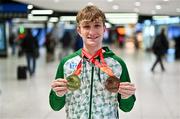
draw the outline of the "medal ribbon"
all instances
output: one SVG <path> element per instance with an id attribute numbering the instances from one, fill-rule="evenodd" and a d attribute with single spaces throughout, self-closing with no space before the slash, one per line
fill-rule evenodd
<path id="1" fill-rule="evenodd" d="M 83 49 L 82 48 L 82 52 L 83 56 L 86 56 L 89 60 L 89 61 L 98 67 L 104 72 L 108 75 L 110 76 L 114 76 L 114 75 L 111 69 L 110 70 L 110 66 L 109 68 L 108 66 L 104 60 L 103 53 L 102 52 L 102 48 L 100 49 L 92 56 Z M 99 56 L 100 56 L 100 59 L 101 63 L 96 59 L 94 58 L 98 56 Z"/>
<path id="2" fill-rule="evenodd" d="M 103 53 L 102 52 L 102 48 L 100 49 L 92 56 L 83 49 L 82 50 L 82 59 L 84 56 L 88 58 L 89 61 L 98 67 L 104 72 L 108 75 L 110 76 L 114 76 L 113 72 L 112 71 L 109 66 L 108 66 L 104 60 Z M 73 74 L 78 75 L 81 73 L 82 60 L 81 60 L 78 65 L 76 69 Z M 98 60 L 94 59 L 98 56 L 100 56 L 100 58 L 101 64 Z"/>
<path id="3" fill-rule="evenodd" d="M 78 65 L 76 69 L 73 74 L 78 75 L 81 73 L 82 60 L 82 58 Z"/>

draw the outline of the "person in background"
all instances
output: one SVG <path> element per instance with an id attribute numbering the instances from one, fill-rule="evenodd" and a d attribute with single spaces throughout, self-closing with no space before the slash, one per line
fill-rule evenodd
<path id="1" fill-rule="evenodd" d="M 27 29 L 26 32 L 25 37 L 21 40 L 21 44 L 20 44 L 24 53 L 25 53 L 27 62 L 27 68 L 29 72 L 30 76 L 33 76 L 35 72 L 36 68 L 36 58 L 38 57 L 39 53 L 39 46 L 37 41 L 33 36 L 30 29 Z"/>
<path id="2" fill-rule="evenodd" d="M 66 109 L 67 119 L 119 119 L 118 108 L 126 112 L 131 111 L 134 105 L 136 99 L 135 96 L 135 84 L 131 83 L 128 71 L 125 62 L 121 58 L 116 55 L 107 47 L 102 47 L 103 37 L 106 28 L 105 25 L 105 16 L 103 12 L 95 6 L 87 6 L 79 11 L 76 18 L 77 24 L 77 30 L 83 41 L 83 48 L 63 58 L 60 62 L 56 75 L 55 80 L 52 81 L 51 85 L 51 89 L 49 97 L 49 102 L 52 109 L 56 111 L 61 110 L 65 105 Z"/>
<path id="3" fill-rule="evenodd" d="M 52 32 L 48 32 L 50 33 L 47 33 L 45 41 L 46 53 L 46 62 L 54 61 L 55 58 L 54 53 L 55 55 L 55 50 L 56 42 L 53 37 L 52 34 Z"/>
<path id="4" fill-rule="evenodd" d="M 11 52 L 12 55 L 15 55 L 16 51 L 16 37 L 15 33 L 11 33 L 9 37 L 9 44 L 11 48 L 12 51 Z"/>
<path id="5" fill-rule="evenodd" d="M 165 54 L 166 54 L 169 47 L 169 44 L 167 38 L 165 34 L 165 30 L 166 29 L 162 28 L 160 34 L 158 34 L 155 38 L 154 42 L 152 46 L 153 53 L 155 54 L 156 58 L 156 59 L 151 69 L 152 72 L 154 72 L 154 70 L 157 64 L 159 63 L 161 67 L 161 70 L 164 71 L 165 71 L 165 70 L 162 59 Z"/>
<path id="6" fill-rule="evenodd" d="M 79 34 L 77 34 L 74 45 L 74 51 L 76 51 L 82 48 L 83 47 L 83 43 L 82 39 Z"/>
<path id="7" fill-rule="evenodd" d="M 71 50 L 72 52 L 73 47 L 72 43 L 73 45 L 73 42 L 72 35 L 70 31 L 65 31 L 63 36 L 60 40 L 61 46 L 62 44 L 62 49 L 59 54 L 59 59 L 60 59 L 69 54 L 70 54 Z"/>
<path id="8" fill-rule="evenodd" d="M 175 49 L 175 59 L 178 60 L 180 59 L 180 35 L 178 36 L 177 36 L 173 38 L 175 43 L 175 47 L 174 45 Z"/>

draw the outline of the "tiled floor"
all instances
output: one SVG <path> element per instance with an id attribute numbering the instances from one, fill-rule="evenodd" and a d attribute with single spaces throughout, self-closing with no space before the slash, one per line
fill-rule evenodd
<path id="1" fill-rule="evenodd" d="M 151 72 L 150 69 L 154 60 L 154 56 L 150 53 L 147 53 L 141 50 L 137 51 L 132 50 L 122 50 L 115 48 L 113 48 L 117 55 L 121 56 L 125 61 L 128 67 L 132 82 L 135 83 L 137 89 L 136 94 L 137 100 L 133 109 L 131 112 L 127 113 L 120 111 L 120 115 L 121 119 L 180 119 L 180 61 L 168 62 L 166 61 L 164 62 L 166 70 L 165 72 L 161 72 L 159 65 L 154 73 Z M 16 77 L 16 70 L 17 66 L 21 64 L 25 64 L 25 60 L 24 57 L 18 59 L 17 56 L 10 56 L 6 59 L 0 59 L 0 119 L 65 119 L 65 113 L 64 109 L 60 111 L 56 112 L 51 109 L 48 102 L 48 98 L 50 89 L 50 83 L 54 78 L 57 66 L 58 66 L 58 58 L 56 58 L 55 62 L 49 63 L 47 64 L 45 61 L 45 54 L 42 48 L 41 56 L 37 62 L 37 71 L 34 77 L 30 78 L 29 76 L 27 80 L 22 81 L 18 81 Z"/>

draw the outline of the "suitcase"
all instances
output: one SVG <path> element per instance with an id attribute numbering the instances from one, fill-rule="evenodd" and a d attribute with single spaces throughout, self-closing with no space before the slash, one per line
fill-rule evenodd
<path id="1" fill-rule="evenodd" d="M 17 79 L 19 80 L 23 80 L 27 78 L 27 66 L 18 66 L 17 69 Z"/>

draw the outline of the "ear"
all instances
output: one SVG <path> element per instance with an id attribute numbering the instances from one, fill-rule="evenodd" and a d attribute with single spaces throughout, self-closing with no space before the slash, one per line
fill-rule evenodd
<path id="1" fill-rule="evenodd" d="M 81 30 L 79 26 L 78 25 L 76 29 L 78 33 L 81 37 Z"/>
<path id="2" fill-rule="evenodd" d="M 79 26 L 77 26 L 76 30 L 80 36 L 81 33 L 81 30 Z"/>

